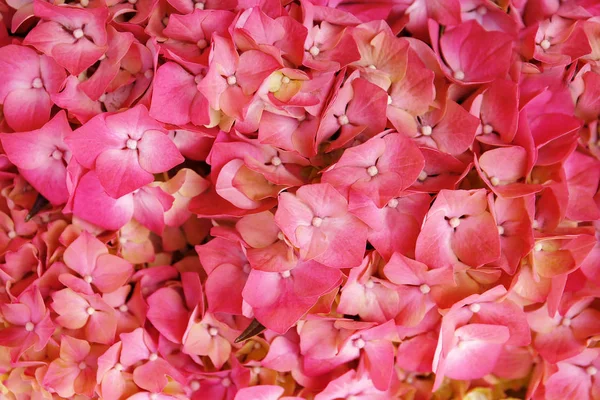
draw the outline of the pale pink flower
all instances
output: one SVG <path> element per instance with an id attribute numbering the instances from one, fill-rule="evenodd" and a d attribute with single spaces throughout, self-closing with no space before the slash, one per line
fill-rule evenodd
<path id="1" fill-rule="evenodd" d="M 281 194 L 279 200 L 279 206 L 275 215 L 275 221 L 292 244 L 300 249 L 300 255 L 303 259 L 316 261 L 327 266 L 339 268 L 346 268 L 359 265 L 362 259 L 366 242 L 367 228 L 363 223 L 349 213 L 347 201 L 330 184 L 313 184 L 303 186 L 297 190 L 296 195 L 286 192 Z"/>

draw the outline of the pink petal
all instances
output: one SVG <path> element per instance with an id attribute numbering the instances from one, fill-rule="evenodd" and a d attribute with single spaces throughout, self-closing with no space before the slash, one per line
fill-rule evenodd
<path id="1" fill-rule="evenodd" d="M 96 172 L 100 182 L 110 196 L 118 198 L 134 191 L 152 182 L 154 178 L 152 174 L 141 167 L 137 152 L 129 149 L 121 150 L 114 149 L 105 151 L 99 155 L 96 164 Z"/>

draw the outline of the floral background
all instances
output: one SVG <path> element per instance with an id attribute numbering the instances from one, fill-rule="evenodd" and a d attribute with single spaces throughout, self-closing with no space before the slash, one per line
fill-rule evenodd
<path id="1" fill-rule="evenodd" d="M 0 0 L 0 399 L 263 400 L 600 399 L 600 136 L 600 3 L 592 0 L 72 0 Z"/>

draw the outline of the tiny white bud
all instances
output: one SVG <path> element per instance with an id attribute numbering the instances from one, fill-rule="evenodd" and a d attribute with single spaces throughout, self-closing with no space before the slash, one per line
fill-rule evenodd
<path id="1" fill-rule="evenodd" d="M 134 139 L 128 139 L 126 143 L 126 147 L 131 150 L 136 150 L 137 148 L 138 141 Z"/>
<path id="2" fill-rule="evenodd" d="M 32 87 L 38 89 L 43 87 L 43 83 L 41 79 L 39 78 L 34 78 L 32 82 Z"/>
<path id="3" fill-rule="evenodd" d="M 309 49 L 309 53 L 313 56 L 315 57 L 319 55 L 320 51 L 320 49 L 314 45 Z"/>
<path id="4" fill-rule="evenodd" d="M 458 80 L 463 80 L 465 77 L 464 71 L 458 70 L 453 73 L 453 77 Z"/>
<path id="5" fill-rule="evenodd" d="M 375 177 L 379 172 L 377 166 L 373 165 L 367 168 L 367 174 L 372 177 Z"/>
<path id="6" fill-rule="evenodd" d="M 342 115 L 338 117 L 338 123 L 343 126 L 349 123 L 349 120 L 347 116 L 346 115 Z"/>
<path id="7" fill-rule="evenodd" d="M 551 44 L 549 40 L 545 39 L 541 41 L 540 46 L 542 49 L 546 50 L 550 48 L 551 46 Z"/>
<path id="8" fill-rule="evenodd" d="M 430 136 L 432 133 L 432 127 L 428 125 L 421 127 L 421 133 L 425 136 Z"/>
<path id="9" fill-rule="evenodd" d="M 282 278 L 289 278 L 291 276 L 291 272 L 288 270 L 281 272 L 280 275 Z"/>
<path id="10" fill-rule="evenodd" d="M 282 162 L 280 158 L 276 156 L 274 156 L 271 160 L 271 164 L 275 166 L 278 166 L 282 164 Z"/>
<path id="11" fill-rule="evenodd" d="M 81 28 L 77 28 L 72 32 L 73 36 L 75 39 L 79 39 L 83 37 L 84 35 L 84 33 L 82 29 Z"/>
<path id="12" fill-rule="evenodd" d="M 457 228 L 460 224 L 460 219 L 456 217 L 453 217 L 448 221 L 449 225 L 453 228 Z"/>
<path id="13" fill-rule="evenodd" d="M 476 303 L 474 303 L 469 306 L 470 311 L 474 313 L 478 313 L 481 309 L 481 308 L 480 304 Z"/>

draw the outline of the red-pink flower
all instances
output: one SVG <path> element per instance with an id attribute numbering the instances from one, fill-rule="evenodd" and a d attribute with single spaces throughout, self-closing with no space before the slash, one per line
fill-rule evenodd
<path id="1" fill-rule="evenodd" d="M 63 141 L 65 137 L 72 132 L 69 126 L 65 112 L 61 111 L 49 122 L 40 129 L 28 132 L 5 134 L 0 138 L 3 147 L 10 161 L 18 167 L 20 173 L 34 188 L 54 205 L 60 205 L 66 203 L 68 198 L 66 164 L 70 161 L 71 153 Z"/>
<path id="2" fill-rule="evenodd" d="M 442 268 L 450 266 L 461 269 L 467 266 L 478 267 L 497 260 L 500 256 L 500 240 L 497 226 L 488 208 L 485 190 L 461 191 L 455 191 L 441 190 L 427 215 L 416 243 L 416 259 L 434 268 Z"/>
<path id="3" fill-rule="evenodd" d="M 141 104 L 127 111 L 110 115 L 104 114 L 95 117 L 64 139 L 79 163 L 86 168 L 94 169 L 102 185 L 110 196 L 117 198 L 134 191 L 153 181 L 153 173 L 165 172 L 183 161 L 182 157 L 173 142 L 169 139 L 161 125 L 149 117 L 147 109 Z"/>
<path id="4" fill-rule="evenodd" d="M 16 131 L 28 131 L 41 128 L 50 118 L 50 114 L 53 103 L 49 95 L 58 92 L 66 76 L 64 69 L 58 65 L 54 59 L 45 55 L 40 55 L 30 48 L 18 45 L 10 45 L 0 48 L 0 73 L 4 77 L 0 83 L 0 102 L 3 106 L 3 113 L 9 126 Z"/>
<path id="5" fill-rule="evenodd" d="M 106 25 L 109 10 L 105 7 L 91 8 L 82 8 L 70 6 L 59 6 L 50 4 L 40 0 L 34 0 L 34 10 L 35 16 L 40 18 L 41 22 L 29 32 L 25 39 L 24 44 L 33 46 L 45 54 L 54 58 L 56 62 L 65 68 L 73 75 L 78 75 L 93 64 L 104 55 L 108 48 Z"/>
<path id="6" fill-rule="evenodd" d="M 330 169 L 323 174 L 322 181 L 330 184 L 348 197 L 349 192 L 356 192 L 371 198 L 377 207 L 383 207 L 391 200 L 400 195 L 402 191 L 410 186 L 417 180 L 424 166 L 424 160 L 417 146 L 406 136 L 396 133 L 383 134 L 372 138 L 362 144 L 345 151 L 339 161 Z"/>
<path id="7" fill-rule="evenodd" d="M 504 79 L 510 66 L 513 42 L 510 36 L 500 32 L 487 32 L 475 21 L 471 20 L 446 30 L 439 39 L 441 55 L 447 66 L 446 72 L 448 76 L 459 82 L 472 83 L 479 83 L 490 82 L 497 78 Z"/>
<path id="8" fill-rule="evenodd" d="M 315 304 L 320 296 L 330 291 L 339 284 L 341 277 L 340 271 L 320 264 L 314 261 L 300 261 L 290 269 L 287 264 L 277 265 L 273 268 L 265 269 L 252 268 L 242 294 L 245 302 L 251 306 L 255 318 L 265 326 L 274 331 L 283 334 Z"/>

